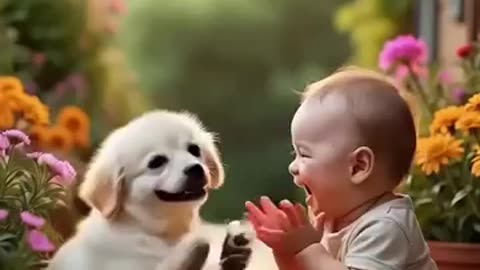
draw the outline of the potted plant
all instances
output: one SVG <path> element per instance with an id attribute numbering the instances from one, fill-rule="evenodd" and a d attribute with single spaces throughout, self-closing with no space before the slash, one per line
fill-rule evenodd
<path id="1" fill-rule="evenodd" d="M 462 75 L 460 80 L 455 81 L 447 73 L 438 72 L 438 68 L 426 66 L 427 48 L 423 42 L 411 36 L 401 36 L 386 43 L 380 57 L 379 66 L 386 72 L 396 78 L 395 82 L 416 97 L 420 115 L 418 141 L 414 167 L 410 177 L 402 187 L 413 199 L 420 225 L 429 243 L 432 255 L 441 270 L 467 270 L 480 269 L 480 217 L 480 94 L 478 94 L 480 87 L 479 75 L 480 59 L 479 48 L 475 45 L 467 45 L 458 49 L 459 67 Z"/>
<path id="2" fill-rule="evenodd" d="M 33 269 L 39 269 L 46 265 L 44 260 L 54 251 L 55 247 L 61 240 L 58 233 L 54 230 L 50 221 L 52 212 L 63 203 L 65 196 L 65 191 L 64 187 L 71 184 L 75 177 L 75 170 L 67 161 L 63 161 L 48 153 L 32 152 L 27 151 L 30 141 L 29 137 L 20 130 L 7 130 L 0 133 L 0 269 L 18 270 Z"/>

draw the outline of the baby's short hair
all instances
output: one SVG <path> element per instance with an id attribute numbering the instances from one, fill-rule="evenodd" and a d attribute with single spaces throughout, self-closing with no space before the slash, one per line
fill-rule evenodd
<path id="1" fill-rule="evenodd" d="M 385 76 L 373 71 L 354 67 L 348 67 L 340 70 L 327 78 L 308 85 L 304 92 L 302 101 L 313 98 L 321 100 L 327 96 L 333 94 L 345 99 L 348 105 L 347 111 L 352 117 L 355 128 L 358 132 L 358 139 L 359 143 L 372 149 L 378 161 L 383 162 L 391 175 L 398 183 L 409 173 L 416 146 L 416 134 L 415 123 L 409 98 L 407 93 L 398 88 Z"/>

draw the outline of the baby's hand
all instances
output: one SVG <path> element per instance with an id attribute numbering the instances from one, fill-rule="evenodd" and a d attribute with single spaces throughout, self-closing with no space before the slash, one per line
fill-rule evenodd
<path id="1" fill-rule="evenodd" d="M 309 221 L 304 207 L 298 203 L 294 205 L 288 201 L 281 201 L 279 210 L 268 198 L 264 197 L 260 200 L 263 211 L 248 201 L 246 205 L 248 213 L 248 218 L 252 223 L 259 239 L 274 250 L 275 254 L 282 254 L 288 256 L 292 256 L 302 250 L 306 247 L 313 243 L 320 242 L 323 235 L 324 214 L 317 216 L 315 222 L 315 228 Z"/>

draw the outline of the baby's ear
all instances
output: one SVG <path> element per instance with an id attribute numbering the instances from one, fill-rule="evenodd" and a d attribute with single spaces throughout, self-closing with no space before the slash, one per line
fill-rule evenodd
<path id="1" fill-rule="evenodd" d="M 209 182 L 209 187 L 213 189 L 217 189 L 223 185 L 225 175 L 224 171 L 224 167 L 218 149 L 215 145 L 213 139 L 210 142 L 205 154 L 205 161 L 209 170 L 210 181 Z"/>
<path id="2" fill-rule="evenodd" d="M 351 180 L 353 184 L 360 184 L 367 180 L 371 174 L 373 170 L 375 163 L 375 156 L 372 150 L 369 147 L 363 146 L 358 148 L 351 154 L 350 159 L 350 168 Z"/>
<path id="3" fill-rule="evenodd" d="M 100 158 L 98 158 L 92 162 L 86 173 L 84 181 L 81 185 L 79 191 L 79 197 L 87 203 L 90 207 L 94 208 L 103 214 L 108 219 L 113 219 L 118 215 L 122 208 L 123 203 L 126 197 L 126 189 L 123 168 L 116 171 L 106 162 Z"/>

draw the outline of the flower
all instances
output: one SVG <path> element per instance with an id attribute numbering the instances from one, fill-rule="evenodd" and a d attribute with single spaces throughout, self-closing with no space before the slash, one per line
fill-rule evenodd
<path id="1" fill-rule="evenodd" d="M 457 104 L 464 104 L 466 100 L 467 95 L 465 90 L 462 88 L 456 88 L 452 90 L 450 94 L 451 94 L 451 98 L 454 103 Z"/>
<path id="2" fill-rule="evenodd" d="M 442 71 L 440 71 L 437 76 L 440 83 L 444 85 L 448 85 L 452 83 L 453 80 L 451 74 L 448 72 L 444 70 Z"/>
<path id="3" fill-rule="evenodd" d="M 45 224 L 45 220 L 41 217 L 35 215 L 27 211 L 23 211 L 20 215 L 20 217 L 23 223 L 29 226 L 36 228 L 40 228 Z"/>
<path id="4" fill-rule="evenodd" d="M 398 66 L 395 72 L 395 78 L 398 82 L 403 80 L 410 75 L 410 70 L 405 66 Z M 411 68 L 412 68 L 413 75 L 423 78 L 426 78 L 428 74 L 428 70 L 423 66 L 417 64 L 413 64 Z"/>
<path id="5" fill-rule="evenodd" d="M 0 221 L 4 220 L 8 217 L 9 213 L 8 211 L 4 209 L 0 209 Z"/>
<path id="6" fill-rule="evenodd" d="M 7 149 L 10 145 L 10 141 L 9 143 L 8 137 L 1 133 L 0 134 L 0 151 Z"/>
<path id="7" fill-rule="evenodd" d="M 473 53 L 474 49 L 474 47 L 472 45 L 468 44 L 457 48 L 456 53 L 458 57 L 463 59 L 467 58 Z"/>
<path id="8" fill-rule="evenodd" d="M 19 145 L 20 144 L 24 144 L 29 145 L 31 142 L 29 138 L 23 131 L 16 129 L 11 129 L 3 132 L 2 134 L 8 138 L 11 144 Z"/>
<path id="9" fill-rule="evenodd" d="M 23 87 L 21 82 L 18 78 L 11 76 L 0 76 L 0 93 L 4 94 L 15 93 L 19 93 L 23 92 Z"/>
<path id="10" fill-rule="evenodd" d="M 471 172 L 474 176 L 479 177 L 480 177 L 480 148 L 477 144 L 477 146 L 475 146 L 473 150 L 474 150 L 475 154 L 474 158 L 472 159 L 472 163 Z"/>
<path id="11" fill-rule="evenodd" d="M 439 172 L 442 165 L 447 165 L 452 160 L 460 158 L 464 152 L 462 145 L 462 141 L 456 139 L 449 134 L 438 134 L 428 137 L 418 139 L 417 150 L 415 158 L 415 162 L 427 176 Z"/>
<path id="12" fill-rule="evenodd" d="M 15 119 L 14 113 L 9 105 L 9 100 L 7 95 L 3 94 L 0 91 L 0 105 L 1 103 L 0 110 L 0 130 L 11 128 L 14 125 Z"/>
<path id="13" fill-rule="evenodd" d="M 65 128 L 69 131 L 73 138 L 74 144 L 78 147 L 82 148 L 87 146 L 88 142 L 90 123 L 88 115 L 84 111 L 78 107 L 74 106 L 65 106 L 59 113 L 56 121 L 57 125 L 61 126 Z"/>
<path id="14" fill-rule="evenodd" d="M 55 126 L 48 129 L 48 136 L 46 136 L 46 146 L 50 148 L 60 150 L 66 152 L 70 151 L 72 149 L 73 145 L 73 138 L 69 131 L 65 128 L 60 126 Z"/>
<path id="15" fill-rule="evenodd" d="M 54 250 L 55 248 L 54 246 L 45 235 L 41 232 L 37 230 L 30 230 L 27 235 L 27 241 L 30 246 L 32 250 L 39 252 L 50 252 Z"/>
<path id="16" fill-rule="evenodd" d="M 56 175 L 59 179 L 57 179 L 60 184 L 70 184 L 75 179 L 76 173 L 74 169 L 69 162 L 65 161 L 61 161 L 51 154 L 46 153 L 39 156 L 37 160 L 39 164 L 46 164 L 52 172 L 52 173 Z"/>
<path id="17" fill-rule="evenodd" d="M 39 157 L 45 153 L 41 152 L 30 152 L 32 153 L 28 153 L 27 156 L 29 158 L 36 160 L 38 160 Z"/>
<path id="18" fill-rule="evenodd" d="M 480 111 L 480 94 L 476 94 L 470 98 L 465 106 L 465 109 L 468 111 Z"/>
<path id="19" fill-rule="evenodd" d="M 474 111 L 468 111 L 470 112 L 465 112 L 457 121 L 455 125 L 455 128 L 462 131 L 467 135 L 468 135 L 470 130 L 472 129 L 476 129 L 480 128 L 480 112 Z"/>
<path id="20" fill-rule="evenodd" d="M 22 107 L 23 117 L 26 121 L 32 124 L 36 124 L 45 125 L 49 123 L 49 116 L 48 107 L 41 102 L 37 96 L 32 96 L 26 95 L 24 98 L 24 103 Z"/>
<path id="21" fill-rule="evenodd" d="M 429 128 L 432 134 L 443 133 L 448 133 L 454 129 L 456 121 L 462 116 L 464 112 L 464 107 L 450 106 L 439 110 L 434 114 L 434 118 Z"/>
<path id="22" fill-rule="evenodd" d="M 32 144 L 41 148 L 46 147 L 48 143 L 48 139 L 50 135 L 49 129 L 45 126 L 41 125 L 36 125 L 31 127 L 28 133 Z"/>
<path id="23" fill-rule="evenodd" d="M 399 62 L 404 63 L 410 65 L 417 64 L 422 65 L 426 63 L 427 57 L 427 48 L 426 44 L 422 40 L 418 40 L 411 35 L 403 35 L 396 38 L 392 40 L 386 42 L 380 54 L 379 62 L 379 66 L 382 70 L 386 71 L 392 68 L 393 65 Z"/>

